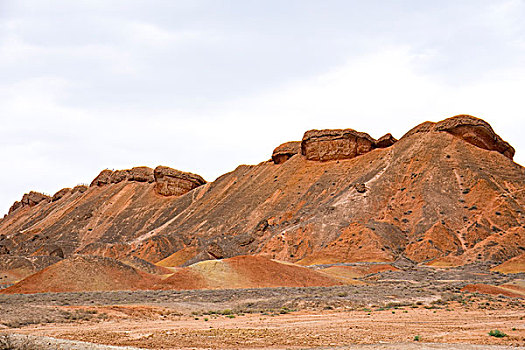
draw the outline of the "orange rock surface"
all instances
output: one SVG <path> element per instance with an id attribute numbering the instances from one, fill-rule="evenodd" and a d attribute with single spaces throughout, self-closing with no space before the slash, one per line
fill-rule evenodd
<path id="1" fill-rule="evenodd" d="M 0 221 L 0 268 L 3 260 L 9 259 L 11 269 L 16 258 L 47 256 L 61 251 L 65 258 L 78 254 L 90 254 L 121 259 L 135 257 L 165 266 L 189 266 L 200 261 L 250 255 L 309 265 L 349 262 L 393 262 L 401 258 L 431 265 L 459 265 L 478 262 L 501 263 L 523 254 L 525 238 L 525 169 L 511 160 L 515 150 L 497 135 L 487 123 L 471 116 L 457 116 L 437 123 L 425 122 L 410 131 L 398 141 L 388 136 L 377 141 L 366 134 L 347 129 L 306 132 L 301 145 L 302 152 L 295 154 L 299 143 L 276 148 L 289 153 L 284 162 L 273 160 L 250 166 L 242 165 L 211 183 L 175 170 L 155 173 L 153 169 L 144 167 L 118 171 L 105 170 L 87 187 L 76 187 L 59 195 L 56 200 L 44 197 L 19 205 Z"/>

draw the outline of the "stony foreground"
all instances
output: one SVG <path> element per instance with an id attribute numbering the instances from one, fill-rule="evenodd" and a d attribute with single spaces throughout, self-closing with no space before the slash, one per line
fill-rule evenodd
<path id="1" fill-rule="evenodd" d="M 41 336 L 115 346 L 127 346 L 150 349 L 456 349 L 501 349 L 525 346 L 525 303 L 523 298 L 462 292 L 466 284 L 474 282 L 515 282 L 520 275 L 508 276 L 470 271 L 457 275 L 459 271 L 439 270 L 432 274 L 414 270 L 411 275 L 404 272 L 389 272 L 376 281 L 367 281 L 367 285 L 355 285 L 309 288 L 277 288 L 177 291 L 140 291 L 21 294 L 0 296 L 0 322 L 5 333 Z M 489 336 L 489 331 L 498 329 L 507 335 L 501 338 Z M 71 349 L 97 349 L 90 347 L 73 347 Z M 57 346 L 51 349 L 70 349 Z"/>
<path id="2" fill-rule="evenodd" d="M 140 350 L 139 348 L 110 346 L 84 342 L 59 339 L 49 337 L 14 334 L 5 335 L 0 338 L 0 349 L 33 349 L 76 350 Z M 522 349 L 524 347 L 517 347 L 490 345 L 446 344 L 430 343 L 423 344 L 414 343 L 400 343 L 396 344 L 383 344 L 355 345 L 340 347 L 336 349 L 345 350 L 382 350 L 426 350 L 439 349 L 462 350 L 479 350 L 483 349 L 500 350 Z M 334 349 L 328 347 L 316 348 L 319 349 Z"/>

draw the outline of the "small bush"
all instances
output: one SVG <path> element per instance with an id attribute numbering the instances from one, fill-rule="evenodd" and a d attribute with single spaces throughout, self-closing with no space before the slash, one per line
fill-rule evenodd
<path id="1" fill-rule="evenodd" d="M 416 335 L 414 338 L 414 341 L 420 341 L 421 340 L 421 336 L 420 335 Z"/>
<path id="2" fill-rule="evenodd" d="M 501 338 L 505 337 L 506 335 L 505 333 L 497 329 L 493 330 L 490 330 L 489 335 L 494 337 Z"/>

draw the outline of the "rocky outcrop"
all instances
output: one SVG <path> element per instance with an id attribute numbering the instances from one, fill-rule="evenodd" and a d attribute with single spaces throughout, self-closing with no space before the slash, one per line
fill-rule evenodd
<path id="1" fill-rule="evenodd" d="M 59 200 L 69 193 L 71 192 L 71 188 L 63 188 L 55 193 L 52 198 L 52 202 L 58 201 Z"/>
<path id="2" fill-rule="evenodd" d="M 129 174 L 128 181 L 145 182 L 151 183 L 155 181 L 154 172 L 154 170 L 148 167 L 142 166 L 140 167 L 135 167 L 130 170 L 129 169 Z"/>
<path id="3" fill-rule="evenodd" d="M 429 122 L 425 122 L 417 126 L 402 137 L 408 137 L 418 133 L 435 132 L 447 132 L 468 142 L 480 148 L 492 151 L 496 151 L 504 155 L 508 158 L 512 160 L 515 153 L 514 148 L 507 142 L 497 135 L 489 124 L 481 119 L 468 115 L 459 115 L 444 120 L 437 123 Z"/>
<path id="4" fill-rule="evenodd" d="M 108 169 L 105 169 L 91 182 L 90 187 L 97 186 L 102 186 L 110 183 L 110 180 L 113 173 L 113 171 Z"/>
<path id="5" fill-rule="evenodd" d="M 110 183 L 118 183 L 124 181 L 125 181 L 129 178 L 130 174 L 130 170 L 117 170 L 113 172 L 110 177 Z"/>
<path id="6" fill-rule="evenodd" d="M 24 195 L 21 201 L 23 206 L 33 206 L 43 201 L 50 201 L 51 197 L 47 195 L 37 192 L 32 191 L 27 194 L 24 194 Z"/>
<path id="7" fill-rule="evenodd" d="M 376 148 L 386 148 L 392 146 L 397 140 L 389 133 L 376 140 L 375 145 Z"/>
<path id="8" fill-rule="evenodd" d="M 15 201 L 11 207 L 10 208 L 8 212 L 8 214 L 11 214 L 12 213 L 23 206 L 21 202 L 19 201 Z"/>
<path id="9" fill-rule="evenodd" d="M 113 171 L 108 169 L 103 170 L 92 182 L 89 186 L 101 186 L 114 183 L 119 183 L 123 181 L 127 181 L 144 182 L 150 183 L 154 182 L 154 178 L 153 169 L 148 167 L 142 166 L 140 167 L 135 167 L 131 169 Z"/>
<path id="10" fill-rule="evenodd" d="M 275 164 L 281 164 L 285 162 L 290 158 L 295 155 L 301 152 L 301 141 L 290 141 L 292 142 L 287 142 L 275 148 L 272 154 L 272 159 Z"/>
<path id="11" fill-rule="evenodd" d="M 82 193 L 86 192 L 88 190 L 88 186 L 84 185 L 76 185 L 71 191 L 72 194 L 79 192 Z"/>
<path id="12" fill-rule="evenodd" d="M 325 130 L 310 130 L 305 133 L 302 140 L 301 147 L 302 154 L 309 160 L 320 161 L 324 161 L 344 159 L 350 159 L 368 152 L 375 148 L 376 140 L 366 133 L 359 132 L 352 129 L 327 129 Z"/>
<path id="13" fill-rule="evenodd" d="M 11 207 L 9 211 L 9 213 L 11 213 L 16 210 L 22 207 L 31 207 L 36 205 L 43 201 L 47 202 L 51 201 L 51 197 L 41 193 L 32 191 L 23 196 L 21 200 L 14 203 Z"/>
<path id="14" fill-rule="evenodd" d="M 165 196 L 180 196 L 206 183 L 206 182 L 201 176 L 188 172 L 184 172 L 164 166 L 159 166 L 154 169 L 155 189 L 156 193 Z"/>

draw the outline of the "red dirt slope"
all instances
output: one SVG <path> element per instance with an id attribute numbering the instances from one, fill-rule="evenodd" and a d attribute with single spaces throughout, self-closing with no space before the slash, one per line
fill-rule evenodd
<path id="1" fill-rule="evenodd" d="M 3 294 L 12 294 L 19 293 L 26 294 L 46 292 L 102 291 L 113 290 L 134 290 L 147 289 L 160 280 L 160 278 L 138 270 L 114 259 L 95 256 L 82 256 L 78 255 L 61 261 L 46 268 L 24 279 L 18 283 L 4 290 L 0 291 Z"/>
<path id="2" fill-rule="evenodd" d="M 249 288 L 327 286 L 340 285 L 344 283 L 328 275 L 314 270 L 291 264 L 274 261 L 260 256 L 239 256 L 222 260 L 210 260 L 197 263 L 185 268 L 181 268 L 172 275 L 158 284 L 155 288 L 164 289 L 199 289 L 206 288 L 210 289 L 227 288 Z"/>
<path id="3" fill-rule="evenodd" d="M 469 284 L 464 287 L 461 291 L 466 292 L 487 294 L 494 295 L 502 295 L 515 298 L 525 298 L 525 288 L 523 285 L 515 284 L 505 284 L 498 286 L 491 285 L 485 284 Z"/>
<path id="4" fill-rule="evenodd" d="M 495 271 L 507 274 L 512 273 L 524 273 L 525 271 L 525 253 L 524 253 L 501 264 L 493 268 L 492 271 Z"/>

